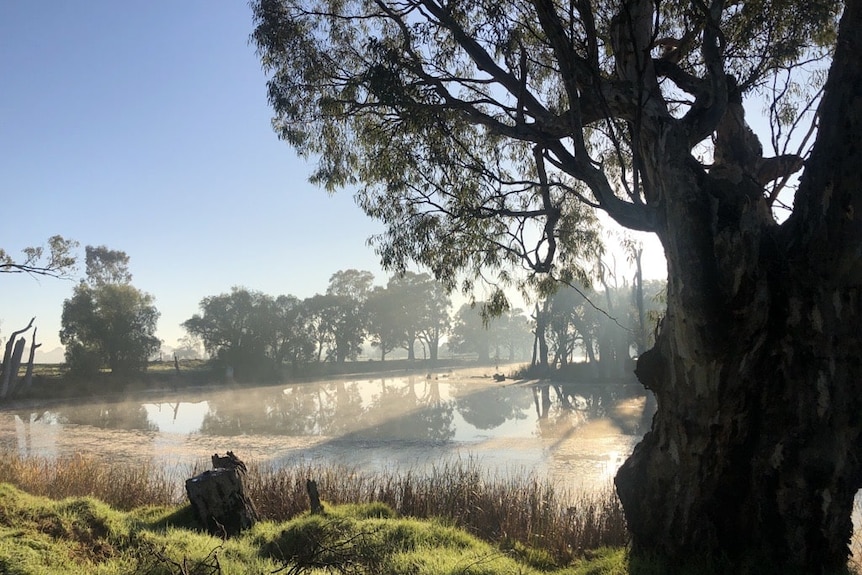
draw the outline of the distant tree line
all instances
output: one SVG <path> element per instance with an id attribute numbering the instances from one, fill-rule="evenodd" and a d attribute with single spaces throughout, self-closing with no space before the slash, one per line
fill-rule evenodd
<path id="1" fill-rule="evenodd" d="M 309 364 L 328 362 L 339 364 L 357 360 L 367 343 L 377 351 L 380 362 L 397 350 L 405 350 L 407 359 L 438 359 L 441 343 L 445 339 L 449 352 L 477 358 L 480 362 L 524 360 L 544 369 L 561 369 L 575 362 L 593 364 L 596 377 L 623 377 L 631 367 L 631 358 L 650 343 L 639 319 L 644 318 L 654 326 L 663 303 L 664 282 L 648 282 L 640 288 L 624 283 L 618 286 L 602 281 L 602 291 L 572 286 L 560 287 L 537 303 L 531 317 L 520 309 L 506 309 L 499 315 L 487 315 L 485 302 L 464 303 L 454 314 L 450 314 L 451 300 L 444 288 L 428 274 L 408 272 L 392 277 L 385 286 L 374 286 L 372 273 L 350 269 L 334 273 L 326 292 L 302 300 L 292 295 L 273 296 L 237 286 L 228 293 L 203 298 L 199 312 L 182 324 L 191 337 L 199 340 L 217 365 L 230 366 L 237 377 L 274 377 L 286 370 L 297 372 Z"/>
<path id="2" fill-rule="evenodd" d="M 332 274 L 325 293 L 302 299 L 292 295 L 274 296 L 236 286 L 230 292 L 202 298 L 199 312 L 181 324 L 188 334 L 176 352 L 179 359 L 193 357 L 201 344 L 216 368 L 231 368 L 236 378 L 275 378 L 285 373 L 300 373 L 304 367 L 325 362 L 340 364 L 357 359 L 369 345 L 381 362 L 399 351 L 408 359 L 437 360 L 444 340 L 450 353 L 476 358 L 480 361 L 528 361 L 541 370 L 564 369 L 575 363 L 591 364 L 595 375 L 619 377 L 630 368 L 630 358 L 651 346 L 647 325 L 655 326 L 663 301 L 664 282 L 617 283 L 611 274 L 600 274 L 601 290 L 579 286 L 556 286 L 539 299 L 529 314 L 520 309 L 495 309 L 493 302 L 465 303 L 453 315 L 451 299 L 443 285 L 425 273 L 406 272 L 389 278 L 385 286 L 375 286 L 372 272 L 349 269 Z M 107 369 L 113 374 L 128 375 L 145 371 L 150 359 L 158 353 L 162 342 L 155 335 L 159 314 L 152 296 L 133 287 L 127 253 L 102 247 L 85 246 L 85 276 L 73 289 L 72 296 L 63 302 L 60 338 L 70 373 L 83 377 Z"/>
<path id="3" fill-rule="evenodd" d="M 201 341 L 206 351 L 217 364 L 231 367 L 237 377 L 272 377 L 287 369 L 295 372 L 309 364 L 328 362 L 340 364 L 358 359 L 367 343 L 375 349 L 381 362 L 397 350 L 403 350 L 408 360 L 420 359 L 437 360 L 442 340 L 447 339 L 452 352 L 474 355 L 484 361 L 503 347 L 514 351 L 516 344 L 525 350 L 532 335 L 528 319 L 522 315 L 519 322 L 512 313 L 496 319 L 488 326 L 481 325 L 480 306 L 463 305 L 453 320 L 450 314 L 451 300 L 445 289 L 428 274 L 408 272 L 390 278 L 385 286 L 374 286 L 371 272 L 350 269 L 337 272 L 331 278 L 326 292 L 302 300 L 292 295 L 273 296 L 239 287 L 233 288 L 230 293 L 205 297 L 200 304 L 200 312 L 182 324 L 189 334 Z M 510 327 L 518 325 L 520 332 L 515 335 Z"/>

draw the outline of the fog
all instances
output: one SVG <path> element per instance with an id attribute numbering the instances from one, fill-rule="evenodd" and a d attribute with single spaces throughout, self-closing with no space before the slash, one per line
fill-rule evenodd
<path id="1" fill-rule="evenodd" d="M 419 471 L 457 459 L 473 458 L 492 475 L 536 474 L 550 478 L 565 488 L 591 488 L 607 484 L 644 432 L 644 399 L 642 386 L 615 384 L 563 384 L 551 386 L 533 381 L 494 381 L 489 367 L 460 370 L 355 379 L 335 379 L 309 383 L 175 393 L 153 393 L 127 400 L 21 405 L 0 410 L 0 446 L 20 453 L 50 458 L 80 453 L 119 462 L 151 463 L 177 474 L 179 479 L 197 464 L 207 464 L 211 453 L 233 450 L 247 462 L 286 466 L 301 463 L 344 464 L 365 471 Z"/>

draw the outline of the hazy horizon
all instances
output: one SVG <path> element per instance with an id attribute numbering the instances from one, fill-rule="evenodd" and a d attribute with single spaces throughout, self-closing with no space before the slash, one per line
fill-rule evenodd
<path id="1" fill-rule="evenodd" d="M 3 248 L 15 258 L 27 246 L 40 245 L 56 233 L 80 242 L 79 255 L 86 245 L 103 246 L 128 253 L 133 286 L 154 296 L 160 316 L 157 336 L 173 347 L 184 334 L 180 324 L 198 311 L 199 300 L 240 286 L 270 294 L 289 294 L 303 299 L 325 291 L 330 275 L 349 268 L 371 271 L 378 285 L 387 281 L 366 239 L 383 230 L 354 204 L 352 189 L 331 195 L 306 182 L 315 162 L 301 159 L 271 129 L 265 77 L 248 37 L 252 30 L 252 13 L 245 3 L 192 0 L 178 4 L 161 0 L 133 6 L 104 0 L 55 6 L 48 10 L 36 3 L 0 3 L 0 73 L 7 89 L 0 92 L 0 189 L 4 189 L 4 211 L 17 216 L 4 222 Z M 25 274 L 2 274 L 0 336 L 3 341 L 35 316 L 43 349 L 57 348 L 63 299 L 70 298 L 75 281 L 31 277 Z M 665 276 L 657 241 L 650 240 L 648 278 Z"/>

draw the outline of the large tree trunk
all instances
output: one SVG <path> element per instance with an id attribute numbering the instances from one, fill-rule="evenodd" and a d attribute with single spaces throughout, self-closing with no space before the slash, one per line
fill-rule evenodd
<path id="1" fill-rule="evenodd" d="M 862 257 L 862 187 L 858 171 L 862 161 L 862 100 L 857 89 L 862 83 L 862 11 L 858 0 L 847 2 L 834 62 L 821 107 L 818 140 L 797 193 L 793 217 L 780 226 L 770 223 L 762 188 L 751 180 L 729 181 L 678 168 L 676 175 L 665 172 L 666 184 L 686 193 L 667 200 L 665 217 L 675 225 L 661 234 L 669 265 L 668 311 L 655 347 L 640 357 L 636 374 L 655 394 L 659 406 L 651 429 L 616 476 L 616 483 L 636 548 L 661 553 L 673 561 L 723 556 L 732 561 L 756 560 L 762 571 L 817 573 L 839 572 L 847 562 L 853 498 L 862 485 Z M 667 149 L 654 152 L 679 157 L 680 150 Z"/>

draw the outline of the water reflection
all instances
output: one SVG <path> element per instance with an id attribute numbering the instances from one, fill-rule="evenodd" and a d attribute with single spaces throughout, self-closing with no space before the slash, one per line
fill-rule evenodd
<path id="1" fill-rule="evenodd" d="M 356 380 L 338 380 L 234 390 L 214 390 L 192 394 L 170 394 L 149 400 L 58 404 L 36 408 L 0 411 L 0 445 L 22 453 L 50 457 L 83 451 L 116 459 L 150 458 L 160 464 L 180 468 L 208 458 L 212 452 L 233 449 L 247 459 L 287 465 L 298 460 L 345 463 L 374 469 L 420 467 L 456 457 L 475 456 L 488 467 L 506 473 L 543 470 L 570 483 L 592 484 L 608 479 L 640 438 L 643 431 L 643 389 L 635 385 L 591 385 L 497 382 L 470 372 Z"/>

